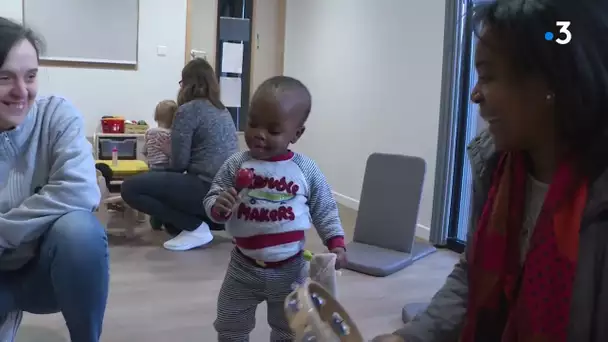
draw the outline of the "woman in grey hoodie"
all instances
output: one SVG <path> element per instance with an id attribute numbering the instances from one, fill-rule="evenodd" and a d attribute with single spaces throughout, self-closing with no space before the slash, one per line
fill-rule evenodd
<path id="1" fill-rule="evenodd" d="M 0 17 L 0 342 L 12 341 L 23 311 L 39 314 L 62 312 L 72 341 L 95 342 L 100 338 L 108 291 L 109 272 L 108 267 L 108 252 L 105 230 L 91 212 L 99 205 L 100 195 L 91 147 L 85 136 L 82 116 L 68 101 L 55 96 L 36 99 L 38 84 L 37 79 L 40 45 L 32 32 L 21 25 Z"/>

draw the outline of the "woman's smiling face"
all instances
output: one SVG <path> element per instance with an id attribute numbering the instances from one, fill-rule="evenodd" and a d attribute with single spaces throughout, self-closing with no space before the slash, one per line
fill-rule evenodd
<path id="1" fill-rule="evenodd" d="M 38 88 L 37 75 L 39 66 L 38 55 L 37 51 L 30 41 L 26 39 L 21 39 L 10 50 L 0 68 L 0 132 L 14 128 L 23 122 L 36 97 Z"/>
<path id="2" fill-rule="evenodd" d="M 488 28 L 483 30 L 476 48 L 475 63 L 478 75 L 478 80 L 471 94 L 471 101 L 479 105 L 480 116 L 487 122 L 497 148 L 502 150 L 519 149 L 528 149 L 535 145 L 538 141 L 548 137 L 554 124 L 553 100 L 552 95 L 545 82 L 534 74 L 527 74 L 515 69 L 508 47 L 504 46 L 501 39 Z"/>

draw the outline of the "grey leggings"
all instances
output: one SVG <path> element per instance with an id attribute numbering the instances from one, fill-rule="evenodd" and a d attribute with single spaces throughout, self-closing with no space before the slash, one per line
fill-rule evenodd
<path id="1" fill-rule="evenodd" d="M 207 222 L 213 230 L 220 230 L 224 227 L 216 225 L 206 215 L 203 206 L 203 200 L 210 188 L 210 183 L 206 182 L 195 175 L 164 171 L 153 171 L 129 177 L 123 183 L 121 189 L 122 198 L 130 207 L 154 217 L 164 224 L 168 233 L 174 235 L 183 230 L 191 231 L 200 226 L 203 221 Z"/>

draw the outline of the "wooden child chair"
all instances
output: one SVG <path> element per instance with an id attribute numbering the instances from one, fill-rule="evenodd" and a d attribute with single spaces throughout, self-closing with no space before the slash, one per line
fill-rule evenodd
<path id="1" fill-rule="evenodd" d="M 119 194 L 113 194 L 108 190 L 106 180 L 101 171 L 97 170 L 97 179 L 101 194 L 101 202 L 96 212 L 96 216 L 105 227 L 108 233 L 115 229 L 123 231 L 122 235 L 128 238 L 131 238 L 135 236 L 135 227 L 138 223 L 139 213 L 125 204 L 122 198 Z M 108 207 L 111 206 L 121 207 L 123 210 L 113 210 Z"/>

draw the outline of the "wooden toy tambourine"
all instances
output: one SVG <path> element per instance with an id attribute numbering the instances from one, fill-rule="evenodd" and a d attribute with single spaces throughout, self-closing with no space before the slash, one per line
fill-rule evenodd
<path id="1" fill-rule="evenodd" d="M 295 342 L 363 342 L 363 337 L 355 324 L 344 309 L 333 296 L 317 283 L 308 278 L 304 283 L 296 288 L 285 300 L 285 312 L 291 328 L 296 335 Z"/>

